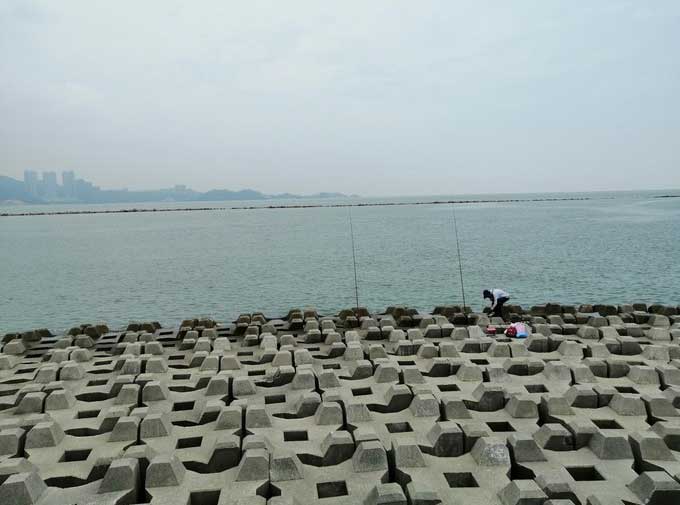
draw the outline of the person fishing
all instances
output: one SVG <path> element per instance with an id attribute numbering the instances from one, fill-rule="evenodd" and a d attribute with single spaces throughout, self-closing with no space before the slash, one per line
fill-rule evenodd
<path id="1" fill-rule="evenodd" d="M 491 312 L 494 317 L 502 317 L 502 308 L 505 303 L 510 299 L 510 295 L 505 291 L 499 288 L 495 288 L 491 290 L 483 290 L 483 298 L 491 300 Z"/>

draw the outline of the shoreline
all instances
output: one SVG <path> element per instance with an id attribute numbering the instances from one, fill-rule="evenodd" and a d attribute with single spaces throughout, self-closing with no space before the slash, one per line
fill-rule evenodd
<path id="1" fill-rule="evenodd" d="M 159 208 L 135 208 L 100 210 L 82 210 L 60 211 L 6 213 L 0 213 L 0 217 L 60 216 L 65 215 L 107 214 L 138 213 L 185 212 L 240 210 L 285 209 L 332 208 L 359 207 L 404 206 L 435 205 L 458 204 L 507 203 L 571 201 L 591 201 L 593 197 L 557 197 L 555 198 L 508 199 L 460 200 L 434 200 L 411 202 L 339 203 L 331 204 L 302 204 L 280 205 L 225 206 L 203 207 Z"/>
<path id="2" fill-rule="evenodd" d="M 327 313 L 321 313 L 314 307 L 292 308 L 283 314 L 266 314 L 262 311 L 244 312 L 233 318 L 224 318 L 204 315 L 172 323 L 153 321 L 157 327 L 181 329 L 187 321 L 198 320 L 210 320 L 223 327 L 238 325 L 244 316 L 261 318 L 265 320 L 290 323 L 296 313 L 313 314 L 319 319 L 346 320 L 347 317 L 355 316 L 355 325 L 349 325 L 346 329 L 361 328 L 361 318 L 381 319 L 396 313 L 406 316 L 402 321 L 397 316 L 397 327 L 419 327 L 422 320 L 435 316 L 441 316 L 455 326 L 479 325 L 480 317 L 487 324 L 503 326 L 512 322 L 523 321 L 529 324 L 551 324 L 550 319 L 554 316 L 563 317 L 565 321 L 581 324 L 587 324 L 591 317 L 596 317 L 621 319 L 618 324 L 623 325 L 630 323 L 644 324 L 650 316 L 662 316 L 669 319 L 669 328 L 680 328 L 680 305 L 671 304 L 635 302 L 618 304 L 614 303 L 570 303 L 548 302 L 524 306 L 516 303 L 507 303 L 503 310 L 504 320 L 493 320 L 487 306 L 478 311 L 469 305 L 455 304 L 434 306 L 431 310 L 421 310 L 406 304 L 402 304 L 385 307 L 382 311 L 370 309 L 364 306 L 358 308 L 350 307 Z M 105 321 L 79 323 L 69 328 L 56 328 L 36 327 L 19 330 L 0 332 L 0 343 L 15 338 L 23 338 L 35 332 L 43 334 L 64 335 L 73 333 L 76 328 L 99 326 L 110 328 L 107 332 L 137 331 L 135 327 L 147 323 L 141 323 L 136 319 L 129 319 L 127 323 L 112 326 Z"/>

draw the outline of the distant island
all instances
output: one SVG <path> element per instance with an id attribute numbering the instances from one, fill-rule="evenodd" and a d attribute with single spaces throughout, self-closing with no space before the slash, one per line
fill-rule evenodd
<path id="1" fill-rule="evenodd" d="M 105 190 L 85 180 L 76 178 L 73 171 L 62 172 L 62 184 L 58 184 L 56 172 L 43 172 L 40 179 L 37 172 L 28 170 L 24 174 L 24 181 L 0 175 L 0 203 L 11 204 L 95 203 L 121 203 L 166 202 L 235 201 L 281 199 L 307 199 L 348 198 L 346 194 L 325 192 L 308 195 L 300 195 L 288 193 L 274 194 L 267 194 L 251 189 L 236 190 L 216 189 L 205 192 L 196 191 L 184 185 L 178 185 L 166 189 L 131 191 L 126 189 L 112 190 Z"/>

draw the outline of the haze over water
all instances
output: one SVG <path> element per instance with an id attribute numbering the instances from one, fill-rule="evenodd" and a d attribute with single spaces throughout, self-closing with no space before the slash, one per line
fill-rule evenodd
<path id="1" fill-rule="evenodd" d="M 0 240 L 3 258 L 0 262 L 0 333 L 41 327 L 62 330 L 79 323 L 105 321 L 115 328 L 134 320 L 158 320 L 165 324 L 176 324 L 183 318 L 206 315 L 227 321 L 246 311 L 263 311 L 269 316 L 280 316 L 293 307 L 314 306 L 325 314 L 355 305 L 351 248 L 347 208 L 313 208 L 21 217 L 0 218 Z M 515 302 L 525 306 L 552 301 L 566 303 L 643 301 L 680 305 L 678 247 L 680 243 L 680 198 L 653 198 L 678 191 L 567 195 L 592 197 L 587 201 L 487 203 L 456 206 L 467 302 L 481 309 L 481 290 L 490 286 L 508 289 Z M 388 207 L 354 207 L 352 211 L 356 243 L 360 304 L 379 311 L 392 304 L 405 304 L 429 311 L 437 304 L 462 303 L 450 205 Z M 266 205 L 290 202 L 218 202 L 215 206 Z M 135 207 L 177 207 L 185 204 L 144 204 Z M 26 211 L 26 207 L 5 207 L 0 212 Z M 427 200 L 400 198 L 391 201 Z"/>

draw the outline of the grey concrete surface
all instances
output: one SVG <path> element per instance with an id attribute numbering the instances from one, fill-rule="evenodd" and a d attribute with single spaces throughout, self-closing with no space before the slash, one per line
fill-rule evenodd
<path id="1" fill-rule="evenodd" d="M 103 324 L 80 325 L 60 336 L 44 329 L 3 336 L 0 357 L 0 505 L 142 504 L 170 505 L 293 504 L 505 504 L 680 504 L 680 319 L 678 307 L 638 304 L 565 306 L 553 303 L 526 309 L 509 305 L 502 319 L 465 312 L 458 306 L 437 307 L 429 315 L 401 306 L 372 314 L 361 308 L 323 316 L 312 309 L 292 310 L 282 318 L 271 318 L 259 313 L 242 315 L 235 321 L 185 320 L 179 328 L 162 328 L 156 322 L 134 323 L 116 331 Z M 510 321 L 525 321 L 533 331 L 527 339 L 508 339 L 502 332 Z"/>

